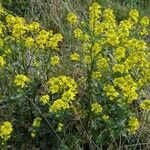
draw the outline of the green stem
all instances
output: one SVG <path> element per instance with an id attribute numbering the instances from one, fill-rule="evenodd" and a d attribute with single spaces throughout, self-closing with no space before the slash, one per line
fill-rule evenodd
<path id="1" fill-rule="evenodd" d="M 87 113 L 87 117 L 85 123 L 85 132 L 88 133 L 88 129 L 91 115 L 91 108 L 92 94 L 92 84 L 91 86 L 92 80 L 92 76 L 93 66 L 94 68 L 93 63 L 93 59 L 92 61 L 89 68 L 88 67 L 88 72 L 87 70 L 88 76 L 87 81 L 88 85 L 86 93 L 87 93 L 87 111 L 88 109 Z M 91 57 L 92 59 L 92 56 Z"/>

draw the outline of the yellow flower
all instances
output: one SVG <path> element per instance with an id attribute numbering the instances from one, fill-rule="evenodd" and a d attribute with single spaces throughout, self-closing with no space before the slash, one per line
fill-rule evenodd
<path id="1" fill-rule="evenodd" d="M 145 27 L 149 25 L 149 18 L 146 16 L 145 16 L 141 19 L 140 24 Z"/>
<path id="2" fill-rule="evenodd" d="M 45 103 L 44 104 L 48 103 L 50 97 L 48 96 L 50 95 L 44 95 L 40 97 L 41 102 Z"/>
<path id="3" fill-rule="evenodd" d="M 112 68 L 113 71 L 116 72 L 124 73 L 125 69 L 125 66 L 122 64 L 115 64 Z"/>
<path id="4" fill-rule="evenodd" d="M 0 14 L 1 16 L 6 15 L 7 15 L 7 11 L 1 6 L 3 5 L 0 5 Z"/>
<path id="5" fill-rule="evenodd" d="M 139 14 L 137 10 L 136 9 L 132 9 L 134 10 L 131 10 L 129 14 L 130 18 L 129 19 L 131 18 L 132 19 L 131 22 L 132 20 L 136 23 L 138 20 Z"/>
<path id="6" fill-rule="evenodd" d="M 31 37 L 27 37 L 26 41 L 25 42 L 25 46 L 29 47 L 29 48 L 33 46 L 34 44 L 34 39 Z"/>
<path id="7" fill-rule="evenodd" d="M 0 25 L 0 37 L 4 37 L 4 32 L 6 29 L 5 25 L 1 22 Z"/>
<path id="8" fill-rule="evenodd" d="M 101 11 L 100 10 L 101 6 L 97 3 L 94 3 L 90 6 L 89 11 L 90 22 L 89 22 L 91 30 L 95 30 L 94 29 L 96 26 L 98 22 L 98 20 L 100 17 Z"/>
<path id="9" fill-rule="evenodd" d="M 138 18 L 139 16 L 139 14 L 137 10 L 135 9 L 134 9 L 130 11 L 129 16 L 133 18 L 135 17 Z"/>
<path id="10" fill-rule="evenodd" d="M 62 123 L 59 123 L 58 126 L 57 131 L 60 132 L 61 132 L 64 126 Z"/>
<path id="11" fill-rule="evenodd" d="M 110 100 L 112 100 L 117 97 L 118 97 L 119 94 L 114 87 L 115 86 L 109 85 L 105 85 L 103 89 L 106 93 L 106 96 L 109 97 Z"/>
<path id="12" fill-rule="evenodd" d="M 16 86 L 23 88 L 25 85 L 25 84 L 29 82 L 31 80 L 29 78 L 22 74 L 17 74 L 15 77 L 14 84 L 15 82 Z"/>
<path id="13" fill-rule="evenodd" d="M 11 16 L 10 14 L 6 16 L 6 22 L 8 26 L 11 26 L 15 24 L 16 20 L 16 19 L 12 14 Z"/>
<path id="14" fill-rule="evenodd" d="M 90 37 L 87 33 L 86 33 L 82 35 L 81 40 L 85 42 L 89 41 Z"/>
<path id="15" fill-rule="evenodd" d="M 31 136 L 33 138 L 37 137 L 36 136 L 36 133 L 32 131 Z"/>
<path id="16" fill-rule="evenodd" d="M 77 91 L 76 88 L 77 90 L 77 85 L 75 81 L 71 78 L 66 76 L 61 76 L 57 77 L 58 78 L 54 77 L 50 78 L 48 82 L 46 83 L 51 87 L 49 89 L 51 93 L 52 91 L 52 94 L 56 93 L 63 89 L 64 88 L 65 89 L 69 89 L 67 90 L 71 89 L 73 91 Z"/>
<path id="17" fill-rule="evenodd" d="M 91 62 L 91 57 L 87 55 L 84 57 L 84 63 L 86 64 L 90 64 Z"/>
<path id="18" fill-rule="evenodd" d="M 72 23 L 72 25 L 77 23 L 78 21 L 78 20 L 77 16 L 73 13 L 69 13 L 67 16 L 67 20 L 71 25 Z"/>
<path id="19" fill-rule="evenodd" d="M 96 80 L 96 79 L 100 79 L 102 76 L 100 71 L 94 71 L 96 72 L 92 72 L 92 78 Z"/>
<path id="20" fill-rule="evenodd" d="M 1 55 L 0 57 L 0 67 L 3 67 L 6 63 L 3 57 Z"/>
<path id="21" fill-rule="evenodd" d="M 46 44 L 47 44 L 47 47 L 50 48 L 54 49 L 55 50 L 59 50 L 58 46 L 59 42 L 60 42 L 64 39 L 63 38 L 62 34 L 58 33 L 56 34 L 55 34 L 49 38 L 49 39 Z M 49 34 L 50 34 L 50 33 L 49 32 Z"/>
<path id="22" fill-rule="evenodd" d="M 25 25 L 22 23 L 17 23 L 19 24 L 15 24 L 13 28 L 12 34 L 14 37 L 19 38 L 25 34 L 27 29 Z"/>
<path id="23" fill-rule="evenodd" d="M 60 58 L 58 56 L 55 56 L 51 57 L 51 65 L 54 66 L 59 64 L 60 62 Z"/>
<path id="24" fill-rule="evenodd" d="M 147 43 L 145 41 L 141 40 L 140 40 L 135 43 L 135 47 L 140 50 L 141 50 L 147 49 Z"/>
<path id="25" fill-rule="evenodd" d="M 10 122 L 6 121 L 1 125 L 3 126 L 0 126 L 0 137 L 5 141 L 9 139 L 10 137 L 11 132 L 12 134 L 13 129 L 12 124 Z"/>
<path id="26" fill-rule="evenodd" d="M 100 56 L 97 61 L 96 63 L 97 69 L 101 69 L 102 70 L 107 69 L 109 65 L 108 62 L 109 59 L 106 57 L 104 57 Z"/>
<path id="27" fill-rule="evenodd" d="M 80 39 L 81 39 L 82 35 L 82 30 L 78 28 L 79 29 L 75 29 L 73 33 L 74 33 L 74 37 Z"/>
<path id="28" fill-rule="evenodd" d="M 97 102 L 96 102 L 92 104 L 91 107 L 91 111 L 97 114 L 102 112 L 102 106 Z"/>
<path id="29" fill-rule="evenodd" d="M 132 23 L 131 25 L 130 21 L 126 20 L 122 20 L 124 21 L 121 21 L 119 26 L 120 28 L 121 29 L 123 30 L 121 31 L 128 29 L 128 30 L 132 28 Z"/>
<path id="30" fill-rule="evenodd" d="M 136 93 L 137 87 L 137 85 L 132 78 L 131 75 L 128 75 L 124 77 L 119 77 L 114 79 L 114 85 L 119 87 L 122 91 L 123 95 L 127 98 L 127 102 L 130 103 L 134 100 L 137 100 L 138 96 L 137 91 Z"/>
<path id="31" fill-rule="evenodd" d="M 118 39 L 117 35 L 113 34 L 109 34 L 107 37 L 107 42 L 113 46 L 115 46 L 119 44 L 119 37 Z"/>
<path id="32" fill-rule="evenodd" d="M 49 112 L 54 112 L 55 113 L 61 110 L 61 109 L 65 109 L 69 108 L 69 106 L 68 102 L 65 102 L 61 99 L 57 99 L 52 105 L 49 109 Z"/>
<path id="33" fill-rule="evenodd" d="M 145 36 L 143 35 L 148 35 L 149 34 L 147 29 L 145 28 L 144 28 L 140 31 L 140 35 Z"/>
<path id="34" fill-rule="evenodd" d="M 138 106 L 142 109 L 145 110 L 149 110 L 150 108 L 150 100 L 145 100 Z"/>
<path id="35" fill-rule="evenodd" d="M 105 122 L 106 121 L 109 119 L 109 116 L 107 115 L 103 115 L 102 118 Z"/>
<path id="36" fill-rule="evenodd" d="M 30 31 L 36 31 L 37 32 L 39 30 L 40 26 L 41 25 L 37 22 L 31 22 L 33 23 L 29 24 L 27 29 Z"/>
<path id="37" fill-rule="evenodd" d="M 48 32 L 45 30 L 41 30 L 37 36 L 35 40 L 36 42 L 40 47 L 40 48 L 44 48 L 46 43 L 47 43 L 49 36 L 49 32 Z"/>
<path id="38" fill-rule="evenodd" d="M 36 117 L 33 122 L 33 127 L 35 128 L 39 128 L 41 125 L 42 118 L 40 117 Z"/>
<path id="39" fill-rule="evenodd" d="M 101 47 L 99 43 L 97 42 L 93 45 L 92 49 L 92 53 L 95 57 L 101 50 Z"/>
<path id="40" fill-rule="evenodd" d="M 37 129 L 40 128 L 42 119 L 41 117 L 36 117 L 33 121 L 32 127 L 33 127 L 31 134 L 31 137 L 34 138 L 37 136 Z"/>
<path id="41" fill-rule="evenodd" d="M 108 8 L 104 10 L 104 19 L 108 21 L 108 22 L 111 21 L 115 21 L 115 17 L 113 13 L 113 10 L 109 8 Z"/>
<path id="42" fill-rule="evenodd" d="M 77 93 L 70 90 L 72 89 L 68 90 L 67 91 L 63 93 L 62 98 L 62 100 L 68 102 L 72 100 L 74 100 L 76 94 Z"/>
<path id="43" fill-rule="evenodd" d="M 53 93 L 52 94 L 59 92 L 63 92 L 62 97 L 62 98 L 57 99 L 52 105 L 49 109 L 49 112 L 57 112 L 63 109 L 71 108 L 70 107 L 71 102 L 72 104 L 72 100 L 74 100 L 77 93 L 77 85 L 76 83 L 72 78 L 64 76 L 59 76 L 58 78 L 54 77 L 49 79 L 48 84 L 50 87 L 49 91 Z"/>
<path id="44" fill-rule="evenodd" d="M 80 55 L 78 53 L 74 53 L 70 55 L 70 59 L 73 61 L 80 61 Z"/>
<path id="45" fill-rule="evenodd" d="M 123 47 L 119 47 L 113 52 L 115 53 L 113 53 L 116 59 L 116 60 L 120 61 L 121 59 L 125 57 L 125 55 L 126 49 Z"/>
<path id="46" fill-rule="evenodd" d="M 128 122 L 129 129 L 128 127 L 128 129 L 129 133 L 134 134 L 136 131 L 140 126 L 140 124 L 137 118 L 135 117 L 131 117 Z"/>
<path id="47" fill-rule="evenodd" d="M 46 83 L 50 86 L 49 91 L 53 93 L 52 94 L 59 92 L 59 91 L 61 88 L 63 84 L 61 80 L 59 78 L 54 77 L 50 78 L 48 82 Z"/>

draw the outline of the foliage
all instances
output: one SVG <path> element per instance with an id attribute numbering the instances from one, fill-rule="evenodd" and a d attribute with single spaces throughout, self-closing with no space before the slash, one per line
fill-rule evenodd
<path id="1" fill-rule="evenodd" d="M 90 0 L 79 0 L 73 1 L 67 0 L 63 1 L 49 0 L 37 0 L 39 1 L 33 0 L 28 0 L 30 1 L 24 0 L 1 0 L 2 5 L 9 10 L 15 14 L 25 17 L 26 19 L 31 21 L 35 20 L 40 22 L 42 26 L 47 26 L 45 27 L 55 30 L 53 31 L 58 31 L 58 30 L 65 33 L 65 26 L 66 28 L 65 21 L 64 17 L 65 18 L 67 11 L 71 10 L 76 11 L 80 13 L 86 14 L 85 10 L 87 10 L 89 6 L 93 2 Z M 135 8 L 141 12 L 143 14 L 145 14 L 149 16 L 150 12 L 149 10 L 150 2 L 149 0 L 96 0 L 104 7 L 108 7 L 113 8 L 115 15 L 118 21 L 125 19 L 130 10 Z"/>
<path id="2" fill-rule="evenodd" d="M 14 13 L 21 16 L 25 16 L 24 15 L 28 9 L 29 5 L 29 1 L 25 0 L 0 0 L 0 2 L 5 8 Z"/>
<path id="3" fill-rule="evenodd" d="M 103 10 L 98 3 L 93 3 L 89 8 L 85 15 L 79 17 L 73 12 L 69 12 L 65 19 L 67 31 L 65 35 L 44 29 L 38 22 L 34 22 L 28 23 L 24 18 L 12 15 L 6 10 L 1 7 L 0 10 L 0 73 L 0 112 L 0 135 L 2 148 L 8 145 L 17 149 L 33 149 L 36 147 L 40 149 L 86 149 L 105 149 L 109 148 L 114 149 L 125 146 L 119 143 L 120 139 L 124 141 L 124 144 L 146 142 L 142 137 L 140 131 L 149 121 L 145 114 L 150 108 L 149 104 L 150 98 L 148 93 L 149 89 L 150 73 L 149 30 L 149 18 L 145 16 L 141 17 L 136 9 L 131 10 L 128 19 L 117 21 L 112 9 L 108 8 Z M 6 123 L 10 126 L 7 134 L 5 127 Z M 145 98 L 143 101 L 143 94 Z"/>

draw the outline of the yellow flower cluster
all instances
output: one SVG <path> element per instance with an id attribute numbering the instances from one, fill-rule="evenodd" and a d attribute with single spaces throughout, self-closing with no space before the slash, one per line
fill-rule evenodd
<path id="1" fill-rule="evenodd" d="M 20 43 L 23 42 L 24 42 L 25 46 L 29 48 L 30 48 L 35 45 L 36 47 L 44 49 L 45 48 L 50 48 L 56 50 L 60 49 L 58 48 L 59 42 L 63 40 L 63 36 L 59 33 L 53 34 L 53 33 L 50 29 L 49 31 L 43 30 L 38 22 L 27 23 L 24 18 L 12 15 L 13 14 L 6 14 L 4 15 L 5 19 L 4 24 L 3 22 L 1 26 L 0 24 L 0 35 L 3 35 L 3 37 L 7 36 L 6 32 L 4 32 L 4 30 L 8 30 L 9 34 L 9 37 L 16 39 L 16 41 Z M 0 45 L 3 45 L 3 38 L 1 44 L 1 37 L 0 39 Z"/>
<path id="2" fill-rule="evenodd" d="M 49 36 L 51 37 L 53 35 L 48 34 L 50 33 L 45 30 L 41 30 L 37 36 L 35 40 L 38 45 L 42 48 L 44 49 L 47 43 Z M 52 33 L 51 32 L 51 34 L 52 34 Z"/>
<path id="3" fill-rule="evenodd" d="M 133 23 L 137 23 L 139 15 L 138 11 L 136 9 L 132 9 L 134 10 L 131 10 L 129 14 L 130 18 L 129 18 L 132 22 Z"/>
<path id="4" fill-rule="evenodd" d="M 78 39 L 81 39 L 83 37 L 82 34 L 82 30 L 78 28 L 74 30 L 74 37 Z"/>
<path id="5" fill-rule="evenodd" d="M 91 104 L 91 111 L 97 114 L 102 112 L 102 106 L 97 102 L 93 102 L 95 103 Z"/>
<path id="6" fill-rule="evenodd" d="M 61 59 L 57 56 L 53 56 L 52 58 L 51 56 L 51 65 L 54 66 L 59 64 L 60 60 Z"/>
<path id="7" fill-rule="evenodd" d="M 70 55 L 70 59 L 73 61 L 80 61 L 80 55 L 78 53 L 74 53 Z"/>
<path id="8" fill-rule="evenodd" d="M 75 81 L 71 78 L 66 76 L 61 76 L 59 77 L 54 77 L 50 78 L 47 84 L 49 85 L 49 89 L 52 94 L 57 93 L 62 93 L 62 97 L 54 101 L 54 102 L 50 108 L 49 112 L 56 112 L 62 109 L 66 109 L 69 108 L 70 104 L 72 104 L 73 99 L 74 100 L 77 93 L 77 85 Z"/>
<path id="9" fill-rule="evenodd" d="M 89 55 L 85 55 L 84 60 L 85 65 L 86 64 L 90 64 L 91 62 L 91 57 Z"/>
<path id="10" fill-rule="evenodd" d="M 31 31 L 36 32 L 40 30 L 40 24 L 37 22 L 33 22 L 30 24 L 28 24 L 28 29 L 31 33 Z"/>
<path id="11" fill-rule="evenodd" d="M 117 61 L 121 61 L 121 59 L 125 57 L 125 55 L 126 49 L 123 47 L 117 47 L 113 54 L 115 58 Z"/>
<path id="12" fill-rule="evenodd" d="M 12 15 L 8 14 L 6 17 L 6 21 L 7 25 L 10 29 L 11 33 L 12 31 L 12 36 L 15 36 L 13 37 L 18 38 L 22 36 L 27 32 L 26 21 L 25 22 L 24 18 L 16 16 L 18 17 L 16 17 Z"/>
<path id="13" fill-rule="evenodd" d="M 99 4 L 95 3 L 94 3 L 90 6 L 89 10 L 90 22 L 89 22 L 91 30 L 94 30 L 95 26 L 99 23 L 98 21 L 100 18 L 101 11 L 100 8 L 101 8 Z"/>
<path id="14" fill-rule="evenodd" d="M 136 84 L 131 76 L 132 75 L 127 75 L 129 76 L 115 78 L 114 81 L 114 85 L 120 88 L 121 89 L 124 96 L 125 97 L 127 98 L 127 102 L 130 103 L 134 100 L 137 100 L 138 96 L 137 91 L 136 93 L 137 88 L 137 84 Z"/>
<path id="15" fill-rule="evenodd" d="M 115 17 L 113 13 L 113 10 L 109 8 L 108 8 L 104 10 L 104 14 L 103 14 L 105 21 L 113 23 L 114 21 L 115 23 Z"/>
<path id="16" fill-rule="evenodd" d="M 124 73 L 125 72 L 125 68 L 124 64 L 115 64 L 112 68 L 113 72 L 117 72 Z"/>
<path id="17" fill-rule="evenodd" d="M 104 70 L 108 68 L 109 64 L 108 63 L 109 59 L 106 57 L 102 57 L 104 56 L 99 55 L 97 59 L 96 66 L 98 70 Z"/>
<path id="18" fill-rule="evenodd" d="M 107 98 L 108 96 L 110 100 L 114 100 L 112 99 L 117 98 L 119 94 L 116 90 L 113 85 L 105 85 L 103 89 L 105 91 Z"/>
<path id="19" fill-rule="evenodd" d="M 95 71 L 93 72 L 92 73 L 92 78 L 96 80 L 99 80 L 102 76 L 100 71 Z"/>
<path id="20" fill-rule="evenodd" d="M 5 141 L 7 141 L 10 137 L 11 134 L 13 130 L 12 124 L 8 121 L 5 121 L 0 127 L 0 137 Z"/>
<path id="21" fill-rule="evenodd" d="M 149 18 L 146 16 L 145 16 L 141 19 L 140 23 L 141 25 L 146 27 L 147 26 L 149 25 Z"/>
<path id="22" fill-rule="evenodd" d="M 40 127 L 42 119 L 41 117 L 36 117 L 33 122 L 33 127 L 38 128 Z"/>
<path id="23" fill-rule="evenodd" d="M 145 100 L 138 106 L 142 109 L 145 110 L 149 110 L 150 108 L 150 100 Z"/>
<path id="24" fill-rule="evenodd" d="M 0 57 L 0 67 L 3 67 L 6 63 L 3 57 L 1 55 Z"/>
<path id="25" fill-rule="evenodd" d="M 59 50 L 58 46 L 59 44 L 59 42 L 63 40 L 63 36 L 59 33 L 58 33 L 56 34 L 55 34 L 51 37 L 49 39 L 47 43 L 47 47 L 51 48 L 55 50 Z"/>
<path id="26" fill-rule="evenodd" d="M 34 44 L 34 39 L 31 37 L 27 37 L 25 41 L 25 46 L 31 48 Z"/>
<path id="27" fill-rule="evenodd" d="M 112 46 L 117 46 L 119 43 L 119 37 L 117 35 L 117 31 L 116 33 L 115 29 L 111 29 L 111 30 L 106 31 L 106 39 L 107 43 L 111 45 Z"/>
<path id="28" fill-rule="evenodd" d="M 102 118 L 105 122 L 106 121 L 109 119 L 109 116 L 107 115 L 103 115 Z"/>
<path id="29" fill-rule="evenodd" d="M 16 86 L 21 87 L 21 88 L 25 87 L 26 83 L 27 83 L 31 80 L 29 78 L 22 74 L 17 74 L 15 77 L 14 84 L 15 82 Z"/>
<path id="30" fill-rule="evenodd" d="M 78 21 L 78 20 L 77 16 L 73 13 L 69 13 L 67 17 L 67 21 L 71 24 L 73 25 L 77 23 Z"/>
<path id="31" fill-rule="evenodd" d="M 136 131 L 140 126 L 140 124 L 137 118 L 135 117 L 131 117 L 128 122 L 128 129 L 129 133 L 134 134 Z"/>
<path id="32" fill-rule="evenodd" d="M 95 56 L 99 54 L 101 50 L 101 45 L 97 42 L 95 42 L 91 48 L 91 53 L 92 51 L 93 56 Z"/>
<path id="33" fill-rule="evenodd" d="M 47 104 L 50 98 L 49 95 L 44 95 L 40 97 L 40 99 L 43 104 Z"/>
<path id="34" fill-rule="evenodd" d="M 31 137 L 35 138 L 36 136 L 36 131 L 37 133 L 36 129 L 38 129 L 41 125 L 42 118 L 40 117 L 36 117 L 33 121 L 33 125 L 32 123 L 33 129 L 31 133 Z"/>
<path id="35" fill-rule="evenodd" d="M 148 35 L 149 34 L 148 31 L 149 22 L 150 22 L 148 17 L 146 16 L 144 16 L 140 21 L 141 26 L 141 30 L 140 35 L 144 36 L 142 35 Z"/>
<path id="36" fill-rule="evenodd" d="M 62 123 L 59 123 L 58 126 L 57 131 L 60 132 L 61 132 L 64 126 Z"/>

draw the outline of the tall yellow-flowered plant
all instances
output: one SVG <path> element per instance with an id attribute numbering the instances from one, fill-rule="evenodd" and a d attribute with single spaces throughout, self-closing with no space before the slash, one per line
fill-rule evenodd
<path id="1" fill-rule="evenodd" d="M 116 19 L 112 9 L 109 8 L 102 11 L 101 6 L 97 3 L 93 3 L 89 9 L 89 21 L 85 20 L 79 21 L 74 24 L 73 29 L 72 35 L 74 36 L 74 40 L 80 41 L 80 46 L 79 51 L 77 50 L 75 54 L 70 55 L 71 60 L 76 60 L 80 57 L 81 64 L 81 69 L 86 67 L 86 73 L 84 77 L 86 78 L 87 86 L 85 92 L 89 92 L 84 95 L 88 95 L 87 100 L 85 98 L 85 108 L 90 110 L 85 112 L 88 119 L 86 123 L 90 124 L 91 112 L 99 113 L 99 116 L 103 118 L 102 116 L 108 116 L 109 123 L 112 127 L 114 123 L 115 125 L 115 120 L 117 120 L 118 128 L 124 129 L 126 126 L 127 131 L 131 133 L 135 133 L 140 126 L 140 121 L 136 118 L 134 110 L 130 107 L 134 103 L 139 104 L 139 108 L 144 109 L 149 109 L 149 100 L 146 100 L 141 103 L 140 97 L 141 93 L 144 89 L 144 87 L 148 85 L 149 79 L 150 62 L 149 51 L 149 46 L 146 40 L 146 37 L 149 33 L 149 18 L 145 16 L 141 18 L 138 11 L 134 9 L 130 11 L 129 16 L 126 20 L 123 20 L 118 23 Z M 72 13 L 69 13 L 67 17 L 68 22 L 73 26 L 73 19 L 68 20 L 68 19 Z M 119 125 L 119 121 L 122 121 L 122 126 Z M 84 22 L 84 26 L 79 23 Z M 121 117 L 119 113 L 123 113 Z M 82 55 L 76 56 L 82 53 Z M 78 18 L 77 16 L 74 18 Z"/>
<path id="2" fill-rule="evenodd" d="M 63 35 L 59 33 L 55 33 L 51 30 L 47 30 L 42 27 L 39 22 L 28 22 L 22 17 L 16 16 L 12 14 L 0 6 L 0 71 L 0 100 L 2 104 L 1 107 L 7 103 L 7 109 L 4 109 L 4 114 L 3 118 L 11 118 L 14 122 L 15 128 L 19 131 L 15 132 L 15 136 L 19 140 L 18 135 L 21 139 L 25 128 L 26 128 L 26 133 L 30 132 L 32 137 L 37 137 L 42 120 L 42 117 L 36 117 L 37 110 L 34 110 L 34 106 L 32 105 L 34 100 L 32 98 L 39 96 L 39 99 L 42 105 L 49 104 L 51 96 L 44 91 L 40 85 L 46 85 L 50 77 L 57 73 L 57 71 L 51 74 L 50 70 L 53 69 L 61 67 L 60 62 L 61 61 L 60 54 L 61 56 L 60 47 L 60 43 L 63 39 Z M 6 121 L 0 127 L 0 142 L 6 141 L 12 138 L 11 135 L 13 128 L 10 122 Z M 66 94 L 64 90 L 63 101 L 70 93 L 74 95 L 70 99 L 70 101 L 74 99 L 76 92 L 76 87 L 72 88 L 70 87 L 71 83 L 67 83 L 71 90 L 66 89 Z M 52 110 L 56 110 L 55 109 L 54 105 L 50 106 Z M 66 105 L 71 105 L 70 102 L 63 102 L 68 104 Z M 32 126 L 32 130 L 30 129 L 29 125 Z M 28 138 L 27 134 L 23 137 Z M 72 82 L 71 78 L 67 77 L 71 80 L 68 80 Z M 42 92 L 40 94 L 40 88 Z M 67 87 L 64 85 L 65 88 Z M 1 123 L 1 117 L 0 120 Z"/>

